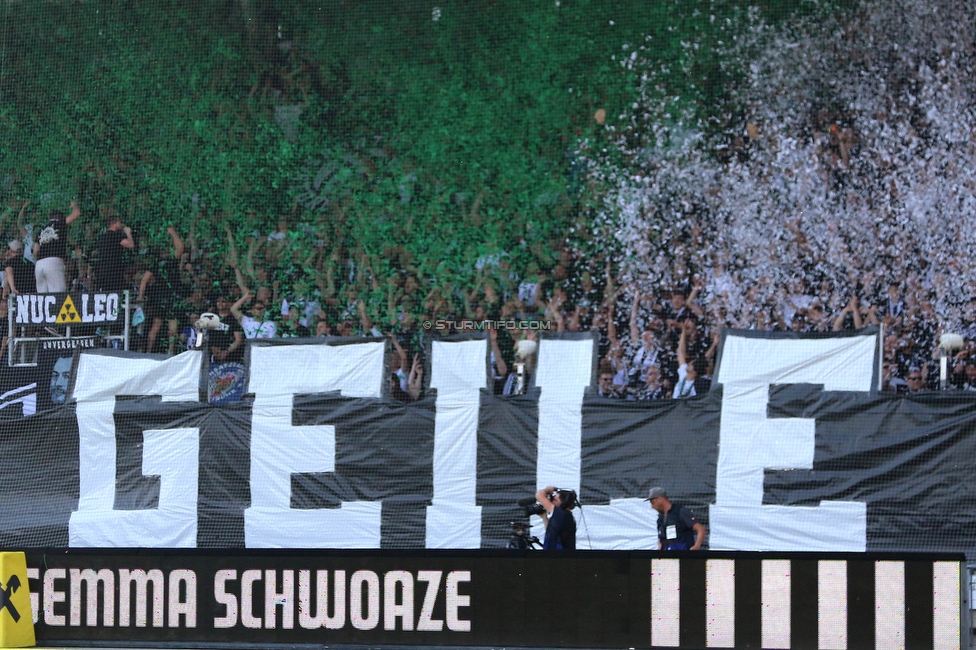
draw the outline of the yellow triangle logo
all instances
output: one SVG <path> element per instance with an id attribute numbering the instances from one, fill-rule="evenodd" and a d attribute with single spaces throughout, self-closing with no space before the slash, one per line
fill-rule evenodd
<path id="1" fill-rule="evenodd" d="M 69 294 L 65 300 L 61 307 L 55 322 L 59 324 L 68 323 L 81 323 L 82 321 L 80 316 Z"/>

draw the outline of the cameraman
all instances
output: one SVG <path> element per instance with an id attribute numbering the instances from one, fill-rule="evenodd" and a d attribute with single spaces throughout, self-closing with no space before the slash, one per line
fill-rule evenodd
<path id="1" fill-rule="evenodd" d="M 545 513 L 540 515 L 546 525 L 546 531 L 542 550 L 576 550 L 576 533 L 577 527 L 574 517 L 570 511 L 577 505 L 576 493 L 572 490 L 558 490 L 552 486 L 548 486 L 536 492 L 535 499 L 545 508 Z"/>

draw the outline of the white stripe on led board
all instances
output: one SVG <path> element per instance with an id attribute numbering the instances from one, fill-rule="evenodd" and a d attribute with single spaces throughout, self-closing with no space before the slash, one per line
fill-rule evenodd
<path id="1" fill-rule="evenodd" d="M 735 644 L 735 561 L 726 559 L 712 559 L 706 561 L 706 648 L 732 648 Z"/>
<path id="2" fill-rule="evenodd" d="M 960 562 L 938 561 L 933 563 L 933 650 L 958 650 L 961 644 L 960 633 L 961 626 L 960 577 Z"/>
<path id="3" fill-rule="evenodd" d="M 651 645 L 661 647 L 676 647 L 680 645 L 679 633 L 680 613 L 680 559 L 654 559 L 651 563 Z"/>
<path id="4" fill-rule="evenodd" d="M 847 629 L 848 625 L 847 592 L 847 562 L 843 560 L 819 560 L 818 565 L 818 649 L 823 650 L 847 650 Z"/>
<path id="5" fill-rule="evenodd" d="M 791 616 L 791 565 L 789 560 L 762 560 L 761 596 L 762 600 L 761 620 L 762 630 L 761 639 L 763 648 L 790 648 Z"/>
<path id="6" fill-rule="evenodd" d="M 902 650 L 905 646 L 905 572 L 904 561 L 876 561 L 875 566 L 875 650 Z"/>

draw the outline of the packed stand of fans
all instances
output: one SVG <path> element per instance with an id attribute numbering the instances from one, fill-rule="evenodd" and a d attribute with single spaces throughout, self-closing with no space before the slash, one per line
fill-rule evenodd
<path id="1" fill-rule="evenodd" d="M 246 339 L 341 336 L 390 337 L 393 346 L 391 392 L 399 400 L 417 400 L 423 395 L 424 345 L 430 338 L 456 333 L 455 329 L 420 327 L 423 321 L 533 320 L 549 322 L 555 332 L 599 331 L 598 395 L 633 400 L 681 399 L 703 394 L 709 388 L 722 327 L 802 333 L 836 331 L 883 324 L 885 329 L 883 372 L 885 389 L 909 393 L 938 387 L 937 341 L 941 333 L 932 299 L 915 280 L 863 273 L 849 293 L 840 293 L 830 280 L 799 275 L 761 300 L 757 288 L 748 289 L 733 311 L 727 299 L 729 278 L 717 262 L 711 270 L 688 267 L 689 256 L 673 262 L 688 280 L 687 286 L 656 287 L 619 284 L 608 260 L 576 259 L 566 250 L 548 274 L 531 264 L 527 276 L 520 279 L 503 260 L 481 265 L 474 287 L 459 289 L 446 277 L 439 284 L 423 278 L 402 247 L 389 249 L 392 273 L 382 277 L 365 251 L 304 241 L 316 232 L 304 224 L 293 230 L 290 218 L 280 218 L 273 232 L 240 238 L 225 224 L 223 242 L 201 241 L 195 234 L 196 217 L 185 235 L 172 226 L 165 228 L 167 245 L 152 245 L 111 211 L 100 218 L 84 214 L 75 202 L 64 212 L 31 213 L 27 203 L 8 206 L 0 222 L 7 233 L 1 314 L 6 317 L 9 296 L 20 293 L 128 289 L 139 307 L 132 316 L 134 351 L 173 354 L 194 344 L 194 322 L 205 312 L 215 312 L 230 329 L 210 332 L 209 346 L 214 362 L 242 362 Z M 536 330 L 489 329 L 493 377 L 497 394 L 515 394 L 533 368 L 534 350 Z M 976 390 L 976 303 L 967 305 L 967 327 L 961 333 L 969 343 L 951 361 L 950 384 L 961 389 Z"/>

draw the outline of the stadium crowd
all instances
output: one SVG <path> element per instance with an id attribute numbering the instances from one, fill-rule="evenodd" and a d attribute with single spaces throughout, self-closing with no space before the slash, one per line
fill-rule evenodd
<path id="1" fill-rule="evenodd" d="M 9 295 L 37 291 L 130 290 L 139 307 L 133 318 L 135 350 L 171 354 L 194 342 L 193 324 L 202 312 L 215 311 L 231 329 L 211 334 L 210 347 L 215 362 L 241 361 L 246 339 L 327 336 L 390 336 L 394 345 L 392 391 L 400 400 L 419 399 L 423 390 L 423 349 L 428 339 L 453 333 L 461 319 L 538 321 L 556 332 L 599 331 L 599 395 L 627 399 L 689 398 L 708 390 L 722 327 L 803 333 L 849 330 L 871 325 L 884 325 L 884 389 L 908 393 L 938 387 L 938 339 L 942 332 L 932 298 L 915 278 L 863 272 L 844 294 L 828 279 L 798 275 L 769 293 L 752 286 L 734 308 L 728 298 L 733 280 L 717 260 L 711 269 L 689 266 L 690 254 L 673 256 L 674 277 L 687 277 L 687 284 L 668 286 L 619 282 L 608 259 L 578 259 L 568 249 L 560 252 L 553 268 L 544 270 L 530 263 L 527 276 L 519 277 L 503 260 L 479 265 L 476 285 L 461 289 L 445 277 L 436 283 L 422 276 L 403 249 L 390 245 L 386 278 L 375 271 L 375 260 L 353 246 L 326 246 L 307 225 L 293 225 L 294 214 L 279 218 L 275 230 L 240 237 L 224 226 L 225 242 L 200 241 L 192 224 L 185 236 L 168 226 L 168 246 L 152 246 L 112 212 L 96 218 L 72 202 L 70 213 L 30 214 L 27 203 L 8 206 L 0 225 L 8 234 L 1 311 L 5 317 Z M 537 329 L 490 329 L 495 388 L 499 394 L 515 392 L 516 352 L 520 340 L 537 338 Z M 950 385 L 976 391 L 976 345 L 976 300 L 966 305 L 965 348 L 953 354 Z M 80 219 L 85 227 L 70 225 Z"/>
<path id="2" fill-rule="evenodd" d="M 532 264 L 526 277 L 517 276 L 504 261 L 480 265 L 476 285 L 460 290 L 447 279 L 437 284 L 419 276 L 408 255 L 391 247 L 398 272 L 382 278 L 363 251 L 313 240 L 314 229 L 302 224 L 297 233 L 287 217 L 280 218 L 274 231 L 239 238 L 225 225 L 226 242 L 201 242 L 192 227 L 184 239 L 172 226 L 166 229 L 170 246 L 150 246 L 110 211 L 101 218 L 84 217 L 85 227 L 70 227 L 83 213 L 74 202 L 68 214 L 29 215 L 27 203 L 8 207 L 0 226 L 14 232 L 5 252 L 2 313 L 11 294 L 39 291 L 128 290 L 140 306 L 134 317 L 136 349 L 171 354 L 193 342 L 193 324 L 202 312 L 215 311 L 231 330 L 211 334 L 210 348 L 215 361 L 241 361 L 246 339 L 324 336 L 390 336 L 395 347 L 393 394 L 402 399 L 418 399 L 423 389 L 423 349 L 427 338 L 456 333 L 453 327 L 421 327 L 421 322 L 516 319 L 542 321 L 554 332 L 599 331 L 599 395 L 612 398 L 657 399 L 692 397 L 708 389 L 722 327 L 803 333 L 847 330 L 885 325 L 883 376 L 885 389 L 912 393 L 938 387 L 937 341 L 942 331 L 933 299 L 915 276 L 889 277 L 881 271 L 860 273 L 843 293 L 830 279 L 796 275 L 781 286 L 756 286 L 733 292 L 734 280 L 717 259 L 711 268 L 695 267 L 703 252 L 673 255 L 674 277 L 688 278 L 686 284 L 659 286 L 632 281 L 619 283 L 608 260 L 575 258 L 569 250 L 560 251 L 557 264 L 547 272 Z M 536 330 L 489 330 L 497 393 L 512 393 L 518 341 L 536 338 Z M 976 391 L 976 345 L 976 301 L 967 304 L 962 334 L 968 343 L 951 361 L 951 385 Z M 794 251 L 802 251 L 804 238 L 798 224 L 793 231 Z"/>

